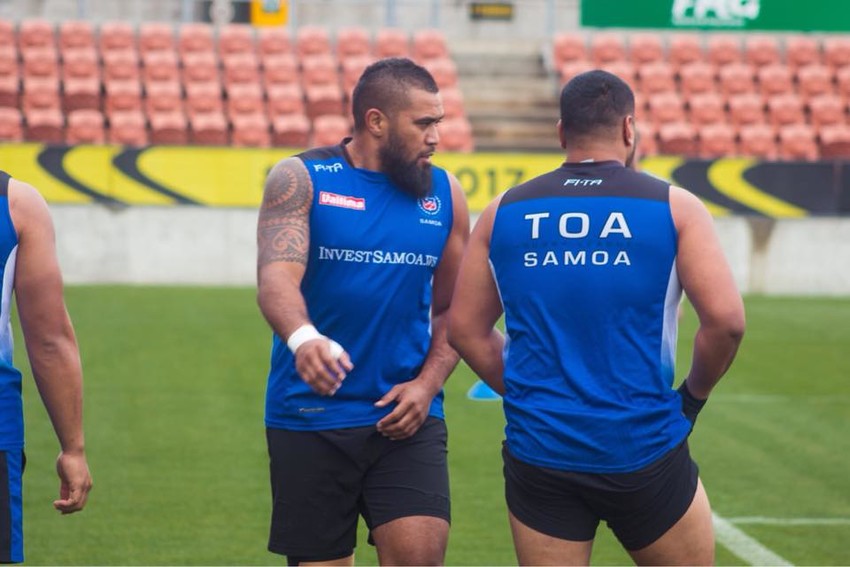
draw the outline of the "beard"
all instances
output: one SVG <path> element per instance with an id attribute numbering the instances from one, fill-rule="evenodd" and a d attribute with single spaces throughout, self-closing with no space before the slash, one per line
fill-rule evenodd
<path id="1" fill-rule="evenodd" d="M 430 163 L 423 167 L 418 165 L 418 157 L 409 162 L 404 153 L 404 147 L 399 138 L 390 132 L 386 145 L 378 151 L 383 173 L 385 173 L 393 183 L 405 192 L 417 198 L 426 197 L 431 191 L 432 172 Z"/>

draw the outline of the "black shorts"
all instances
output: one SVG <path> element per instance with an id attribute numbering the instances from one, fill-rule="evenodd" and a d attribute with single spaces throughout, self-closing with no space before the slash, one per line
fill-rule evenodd
<path id="1" fill-rule="evenodd" d="M 616 474 L 592 474 L 564 471 L 534 466 L 518 460 L 503 446 L 506 503 L 511 513 L 523 524 L 546 535 L 572 541 L 587 541 L 593 539 L 600 520 L 605 520 L 623 546 L 630 551 L 642 549 L 666 533 L 686 512 L 695 496 L 698 480 L 698 467 L 691 458 L 686 441 L 653 463 L 637 472 Z"/>
<path id="2" fill-rule="evenodd" d="M 268 550 L 300 561 L 326 561 L 349 556 L 355 548 L 358 514 L 363 516 L 370 530 L 389 521 L 414 515 L 433 516 L 450 521 L 449 487 L 447 461 L 447 430 L 443 420 L 429 416 L 416 434 L 405 440 L 393 441 L 378 433 L 374 426 L 322 431 L 296 431 L 267 428 L 273 507 Z"/>

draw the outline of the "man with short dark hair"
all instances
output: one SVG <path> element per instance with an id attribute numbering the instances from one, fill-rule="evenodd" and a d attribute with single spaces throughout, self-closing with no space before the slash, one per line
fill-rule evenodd
<path id="1" fill-rule="evenodd" d="M 83 510 L 92 484 L 86 457 L 82 418 L 82 372 L 78 348 L 73 328 L 64 303 L 62 278 L 56 254 L 53 225 L 47 205 L 35 188 L 0 171 L 0 270 L 2 274 L 2 299 L 0 305 L 0 438 L 0 563 L 23 562 L 22 503 L 22 475 L 26 460 L 24 453 L 24 425 L 21 394 L 21 374 L 13 364 L 12 356 L 11 299 L 14 291 L 22 331 L 34 379 L 60 444 L 60 452 L 56 462 L 56 470 L 60 479 L 59 497 L 52 505 L 64 515 Z"/>
<path id="2" fill-rule="evenodd" d="M 562 90 L 559 138 L 568 158 L 561 167 L 507 191 L 488 206 L 475 226 L 459 275 L 449 317 L 449 341 L 482 379 L 503 396 L 507 428 L 503 451 L 506 499 L 518 560 L 523 565 L 588 564 L 598 523 L 604 519 L 637 564 L 711 564 L 715 556 L 710 507 L 686 442 L 697 415 L 713 387 L 730 366 L 745 329 L 743 305 L 704 205 L 693 194 L 630 168 L 635 154 L 634 98 L 629 86 L 617 77 L 604 71 L 590 71 L 573 78 Z M 690 371 L 678 391 L 673 389 L 678 303 L 684 288 L 700 319 Z M 504 311 L 507 340 L 492 327 Z"/>
<path id="3" fill-rule="evenodd" d="M 456 179 L 429 162 L 439 141 L 438 125 L 444 114 L 436 83 L 426 70 L 406 59 L 385 59 L 366 68 L 353 92 L 354 134 L 336 146 L 313 149 L 278 163 L 268 175 L 258 223 L 258 302 L 274 333 L 266 406 L 267 437 L 271 464 L 273 511 L 269 550 L 286 555 L 290 564 L 352 564 L 358 514 L 365 518 L 382 564 L 438 565 L 444 561 L 450 517 L 442 386 L 459 359 L 446 342 L 446 315 L 470 225 L 464 195 Z"/>

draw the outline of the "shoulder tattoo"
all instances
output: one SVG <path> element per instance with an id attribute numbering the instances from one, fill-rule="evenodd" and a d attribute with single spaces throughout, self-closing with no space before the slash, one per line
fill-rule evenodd
<path id="1" fill-rule="evenodd" d="M 258 267 L 275 262 L 294 262 L 306 264 L 309 250 L 309 214 L 313 191 L 310 176 L 303 164 L 296 157 L 279 162 L 270 172 L 266 181 L 263 198 L 260 210 L 257 231 L 258 255 Z"/>

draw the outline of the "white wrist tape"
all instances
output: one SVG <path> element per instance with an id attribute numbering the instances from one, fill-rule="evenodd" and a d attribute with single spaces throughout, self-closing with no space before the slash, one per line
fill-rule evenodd
<path id="1" fill-rule="evenodd" d="M 333 358 L 338 360 L 341 355 L 344 351 L 343 347 L 338 343 L 332 339 L 328 338 L 330 353 Z"/>
<path id="2" fill-rule="evenodd" d="M 287 346 L 294 355 L 299 347 L 309 341 L 322 338 L 326 338 L 311 324 L 305 324 L 294 331 L 287 340 Z"/>

